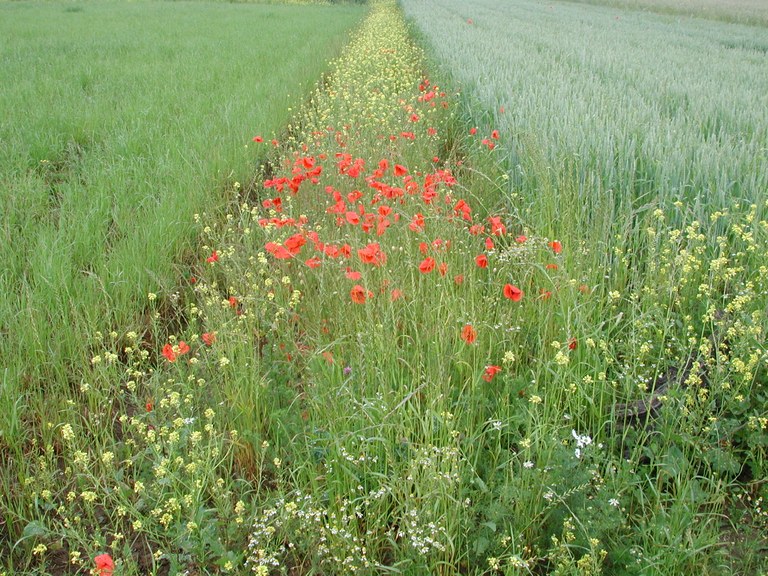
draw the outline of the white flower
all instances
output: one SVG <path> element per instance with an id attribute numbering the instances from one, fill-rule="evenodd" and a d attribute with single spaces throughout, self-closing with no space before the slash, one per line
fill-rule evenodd
<path id="1" fill-rule="evenodd" d="M 592 444 L 592 440 L 590 436 L 586 435 L 579 435 L 576 430 L 572 430 L 572 435 L 576 442 L 576 447 L 574 453 L 577 459 L 580 459 L 582 455 L 582 449 Z"/>

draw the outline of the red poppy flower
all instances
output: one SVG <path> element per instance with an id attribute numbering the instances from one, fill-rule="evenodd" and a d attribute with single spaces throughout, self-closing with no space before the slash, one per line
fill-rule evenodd
<path id="1" fill-rule="evenodd" d="M 172 345 L 167 343 L 164 346 L 162 350 L 162 355 L 170 362 L 176 362 L 177 357 Z"/>
<path id="2" fill-rule="evenodd" d="M 395 164 L 394 168 L 394 172 L 395 176 L 400 177 L 404 176 L 408 174 L 408 172 L 407 168 L 399 164 Z"/>
<path id="3" fill-rule="evenodd" d="M 506 234 L 506 227 L 503 223 L 500 216 L 493 216 L 488 218 L 491 224 L 491 234 L 497 236 L 502 236 Z"/>
<path id="4" fill-rule="evenodd" d="M 477 337 L 477 332 L 470 324 L 466 324 L 461 331 L 461 338 L 468 344 L 474 343 Z"/>
<path id="5" fill-rule="evenodd" d="M 151 401 L 147 401 L 145 404 L 145 409 L 147 413 L 150 413 L 153 409 L 153 404 Z"/>
<path id="6" fill-rule="evenodd" d="M 487 268 L 488 264 L 487 256 L 484 254 L 480 254 L 475 258 L 475 262 L 478 267 L 483 268 Z"/>
<path id="7" fill-rule="evenodd" d="M 320 258 L 316 256 L 311 258 L 310 258 L 305 261 L 305 265 L 312 269 L 315 269 L 321 266 L 322 262 Z"/>
<path id="8" fill-rule="evenodd" d="M 403 297 L 403 293 L 401 290 L 397 289 L 393 289 L 391 292 L 390 298 L 393 302 Z"/>
<path id="9" fill-rule="evenodd" d="M 367 299 L 372 297 L 374 295 L 369 291 L 365 290 L 361 285 L 357 284 L 350 289 L 350 294 L 351 300 L 355 303 L 360 304 L 364 304 Z"/>
<path id="10" fill-rule="evenodd" d="M 492 139 L 497 140 L 499 139 L 499 134 L 498 130 L 493 130 L 491 136 Z"/>
<path id="11" fill-rule="evenodd" d="M 282 199 L 280 196 L 270 199 L 264 200 L 262 204 L 266 209 L 273 208 L 277 212 L 282 212 Z"/>
<path id="12" fill-rule="evenodd" d="M 219 256 L 216 250 L 214 250 L 210 256 L 206 259 L 206 262 L 211 263 L 216 262 L 219 260 Z"/>
<path id="13" fill-rule="evenodd" d="M 503 289 L 503 293 L 505 297 L 515 302 L 519 302 L 522 298 L 524 294 L 522 290 L 515 286 L 511 284 L 506 284 Z"/>
<path id="14" fill-rule="evenodd" d="M 493 238 L 487 237 L 485 240 L 485 244 L 486 250 L 490 251 L 494 249 L 494 243 L 492 239 Z"/>
<path id="15" fill-rule="evenodd" d="M 277 259 L 287 259 L 292 257 L 292 254 L 283 246 L 279 244 L 273 242 L 269 242 L 265 244 L 265 249 L 270 253 Z"/>
<path id="16" fill-rule="evenodd" d="M 435 267 L 435 263 L 436 265 L 434 258 L 428 257 L 421 262 L 419 266 L 419 271 L 424 274 L 431 272 Z"/>
<path id="17" fill-rule="evenodd" d="M 216 334 L 217 333 L 214 332 L 210 333 L 202 333 L 201 338 L 205 344 L 206 345 L 211 347 L 216 340 Z"/>
<path id="18" fill-rule="evenodd" d="M 556 270 L 558 269 L 558 265 L 553 263 L 549 263 L 545 265 L 545 269 L 548 270 Z"/>
<path id="19" fill-rule="evenodd" d="M 289 251 L 291 255 L 296 255 L 306 243 L 306 239 L 303 234 L 297 233 L 286 239 L 284 243 L 284 247 Z"/>
<path id="20" fill-rule="evenodd" d="M 347 211 L 345 215 L 346 220 L 349 224 L 354 225 L 358 225 L 360 222 L 360 216 L 357 212 L 351 211 Z"/>
<path id="21" fill-rule="evenodd" d="M 460 285 L 463 284 L 464 280 L 464 276 L 461 274 L 454 276 L 454 282 L 456 285 Z"/>
<path id="22" fill-rule="evenodd" d="M 527 237 L 524 235 L 520 235 L 515 238 L 515 240 L 516 242 L 521 244 L 526 242 L 527 241 Z"/>
<path id="23" fill-rule="evenodd" d="M 424 231 L 425 227 L 425 221 L 424 216 L 420 213 L 416 213 L 409 224 L 409 229 L 414 232 Z"/>
<path id="24" fill-rule="evenodd" d="M 562 251 L 562 245 L 560 241 L 556 240 L 555 241 L 551 241 L 548 245 L 551 247 L 555 254 L 560 254 Z"/>
<path id="25" fill-rule="evenodd" d="M 263 137 L 259 136 L 255 136 L 254 138 L 253 136 L 253 142 L 260 143 L 264 142 L 263 141 Z"/>
<path id="26" fill-rule="evenodd" d="M 442 247 L 447 250 L 450 244 L 450 241 L 446 241 L 440 238 L 436 238 L 436 239 L 432 241 L 432 246 L 435 250 L 439 250 Z"/>
<path id="27" fill-rule="evenodd" d="M 115 566 L 114 562 L 109 554 L 101 554 L 94 557 L 95 569 L 97 576 L 112 576 L 114 572 Z"/>
<path id="28" fill-rule="evenodd" d="M 314 157 L 302 157 L 304 158 L 300 158 L 298 162 L 296 163 L 301 162 L 304 168 L 308 170 L 314 167 L 315 163 L 315 161 Z"/>
<path id="29" fill-rule="evenodd" d="M 453 208 L 454 212 L 457 216 L 461 216 L 464 220 L 471 221 L 471 209 L 468 203 L 464 200 L 460 199 Z"/>
<path id="30" fill-rule="evenodd" d="M 490 365 L 485 367 L 484 373 L 482 379 L 487 382 L 491 382 L 498 372 L 499 373 L 501 371 L 501 367 L 494 365 Z"/>
<path id="31" fill-rule="evenodd" d="M 470 135 L 475 135 L 477 133 L 477 129 L 476 127 L 472 127 L 469 132 Z"/>
<path id="32" fill-rule="evenodd" d="M 386 255 L 382 252 L 379 243 L 372 243 L 363 248 L 358 250 L 358 256 L 363 263 L 370 264 L 374 266 L 380 266 L 386 262 Z"/>
<path id="33" fill-rule="evenodd" d="M 346 278 L 355 281 L 359 280 L 362 276 L 360 272 L 355 271 L 348 267 L 347 266 L 345 273 Z"/>
<path id="34" fill-rule="evenodd" d="M 178 355 L 183 355 L 189 352 L 190 348 L 188 344 L 183 341 L 180 341 L 177 347 L 177 351 Z"/>
<path id="35" fill-rule="evenodd" d="M 578 340 L 574 337 L 573 337 L 568 340 L 568 346 L 569 350 L 575 350 L 578 346 Z"/>
<path id="36" fill-rule="evenodd" d="M 391 225 L 391 221 L 387 218 L 379 216 L 377 219 L 376 232 L 377 236 L 382 236 L 385 232 Z"/>
<path id="37" fill-rule="evenodd" d="M 238 303 L 237 297 L 231 296 L 228 298 L 228 300 L 230 307 L 235 308 L 237 307 Z"/>
<path id="38" fill-rule="evenodd" d="M 441 276 L 445 276 L 448 270 L 448 266 L 446 262 L 443 262 L 439 265 L 438 270 Z"/>

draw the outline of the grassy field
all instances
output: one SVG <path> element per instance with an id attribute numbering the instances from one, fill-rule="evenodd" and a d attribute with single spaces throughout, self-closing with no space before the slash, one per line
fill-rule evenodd
<path id="1" fill-rule="evenodd" d="M 761 506 L 744 506 L 758 492 L 764 498 L 766 409 L 765 336 L 766 206 L 768 125 L 764 122 L 768 77 L 764 63 L 766 28 L 659 14 L 582 3 L 404 2 L 404 8 L 455 85 L 462 88 L 469 123 L 498 129 L 505 144 L 496 150 L 510 181 L 505 203 L 525 230 L 558 238 L 571 249 L 559 281 L 590 287 L 591 302 L 562 309 L 560 344 L 567 334 L 587 334 L 602 352 L 588 362 L 569 366 L 566 382 L 580 401 L 553 409 L 549 426 L 580 413 L 587 429 L 608 445 L 613 409 L 668 381 L 673 373 L 683 382 L 661 422 L 638 444 L 635 429 L 623 440 L 641 450 L 621 463 L 608 453 L 600 456 L 605 466 L 614 471 L 631 462 L 632 472 L 624 478 L 622 510 L 629 533 L 607 548 L 606 573 L 761 573 L 767 528 L 763 519 L 739 537 L 734 525 L 764 517 Z M 584 535 L 603 540 L 588 508 L 570 509 L 571 520 Z M 685 369 L 693 360 L 709 367 L 698 376 Z M 687 377 L 700 388 L 694 395 Z"/>
<path id="2" fill-rule="evenodd" d="M 768 103 L 768 73 L 763 65 L 766 28 L 722 24 L 567 3 L 543 6 L 522 2 L 498 7 L 479 1 L 471 5 L 447 4 L 431 23 L 423 16 L 433 5 L 407 5 L 410 14 L 419 15 L 424 34 L 446 41 L 434 44 L 439 57 L 455 72 L 455 81 L 491 115 L 487 120 L 509 137 L 521 159 L 511 175 L 520 188 L 533 189 L 543 170 L 527 163 L 538 157 L 545 166 L 559 166 L 568 161 L 580 194 L 587 195 L 598 186 L 597 195 L 616 193 L 617 202 L 658 203 L 681 200 L 719 210 L 735 199 L 754 203 L 767 185 L 765 144 L 768 139 L 768 127 L 762 120 L 762 111 Z M 516 25 L 515 34 L 498 43 L 487 40 L 508 25 Z M 575 215 L 558 208 L 559 215 L 572 226 Z"/>
<path id="3" fill-rule="evenodd" d="M 634 252 L 642 234 L 639 218 L 661 208 L 672 224 L 680 226 L 688 219 L 698 220 L 713 240 L 723 229 L 713 214 L 730 209 L 735 202 L 762 210 L 762 194 L 768 184 L 768 127 L 761 117 L 767 104 L 768 78 L 759 47 L 765 42 L 765 28 L 696 20 L 680 21 L 670 17 L 567 3 L 543 6 L 512 2 L 501 9 L 479 1 L 468 7 L 450 3 L 440 8 L 440 18 L 426 19 L 430 4 L 406 5 L 427 37 L 434 37 L 436 54 L 454 74 L 455 81 L 464 90 L 477 119 L 497 127 L 507 139 L 506 158 L 520 216 L 541 233 L 564 237 L 572 244 L 586 244 L 602 251 L 611 266 L 614 250 Z M 504 43 L 488 40 L 499 35 L 505 25 L 518 27 Z M 612 273 L 622 274 L 627 261 L 614 263 Z"/>
<path id="4" fill-rule="evenodd" d="M 231 200 L 236 180 L 246 185 L 266 153 L 253 149 L 256 129 L 267 139 L 281 138 L 291 114 L 289 105 L 299 106 L 326 68 L 328 59 L 343 47 L 348 29 L 364 15 L 364 7 L 298 7 L 176 2 L 2 2 L 0 6 L 0 241 L 5 258 L 0 275 L 0 440 L 4 482 L 0 554 L 5 560 L 19 534 L 17 518 L 29 515 L 29 500 L 13 486 L 24 470 L 31 443 L 47 443 L 53 432 L 45 423 L 59 424 L 93 378 L 93 353 L 114 330 L 133 331 L 153 339 L 146 295 L 151 291 L 170 296 L 191 280 L 189 256 L 195 249 L 194 212 L 219 209 Z"/>
<path id="5" fill-rule="evenodd" d="M 761 28 L 568 3 L 403 1 L 402 6 L 428 48 L 439 76 L 432 76 L 396 1 L 377 0 L 337 60 L 314 62 L 329 75 L 289 115 L 287 99 L 272 87 L 283 130 L 278 148 L 270 144 L 273 116 L 253 118 L 230 159 L 202 154 L 201 204 L 158 215 L 158 225 L 176 222 L 189 236 L 129 299 L 144 316 L 100 314 L 66 331 L 79 343 L 82 372 L 40 367 L 37 383 L 56 382 L 47 396 L 20 396 L 10 370 L 0 487 L 2 576 L 19 573 L 172 574 L 180 573 L 476 575 L 561 574 L 766 574 L 768 443 L 765 334 L 768 291 L 764 100 L 765 72 L 753 47 L 762 43 Z M 48 153 L 26 164 L 57 195 L 80 169 L 48 172 Z M 165 10 L 220 10 L 241 22 L 240 10 L 283 11 L 287 8 L 196 4 L 146 5 Z M 317 7 L 293 15 L 334 15 Z M 107 277 L 84 266 L 86 280 Z M 91 237 L 73 232 L 70 243 Z"/>
<path id="6" fill-rule="evenodd" d="M 254 159 L 247 147 L 256 125 L 268 133 L 281 131 L 289 116 L 287 101 L 298 103 L 323 70 L 326 51 L 337 50 L 343 43 L 343 32 L 361 13 L 352 9 L 217 6 L 194 3 L 87 3 L 3 3 L 3 86 L 0 97 L 4 113 L 0 140 L 2 195 L 2 236 L 8 257 L 0 278 L 3 296 L 0 318 L 6 382 L 20 380 L 33 389 L 53 379 L 78 384 L 80 364 L 89 354 L 75 335 L 137 321 L 137 300 L 153 289 L 172 287 L 186 271 L 177 268 L 192 239 L 189 222 L 194 211 L 224 202 L 223 192 L 237 179 L 247 179 Z M 335 19 L 324 34 L 310 34 L 320 17 Z M 272 43 L 271 38 L 284 38 L 286 42 Z"/>
<path id="7" fill-rule="evenodd" d="M 651 11 L 675 15 L 711 19 L 748 24 L 763 25 L 768 24 L 768 5 L 760 0 L 614 0 L 573 0 L 577 2 L 644 11 Z"/>

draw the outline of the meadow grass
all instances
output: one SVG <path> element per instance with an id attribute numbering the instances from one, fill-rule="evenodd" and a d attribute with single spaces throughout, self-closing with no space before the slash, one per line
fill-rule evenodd
<path id="1" fill-rule="evenodd" d="M 520 150 L 488 115 L 457 112 L 453 102 L 421 75 L 420 53 L 409 46 L 400 20 L 383 1 L 338 64 L 329 86 L 299 118 L 301 129 L 281 169 L 266 178 L 260 204 L 242 203 L 219 228 L 209 227 L 202 257 L 211 254 L 215 282 L 197 285 L 204 302 L 197 310 L 201 325 L 221 336 L 219 364 L 242 439 L 233 456 L 258 483 L 248 565 L 259 574 L 295 570 L 308 573 L 490 573 L 623 574 L 759 571 L 766 519 L 761 506 L 764 471 L 765 405 L 760 392 L 764 373 L 764 263 L 757 257 L 766 229 L 761 203 L 728 214 L 701 208 L 727 231 L 713 260 L 703 226 L 676 200 L 653 206 L 639 223 L 618 210 L 608 219 L 595 197 L 593 214 L 582 205 L 589 188 L 572 187 L 572 165 Z M 663 379 L 673 381 L 663 400 L 670 407 L 650 423 L 620 427 L 620 403 L 646 398 Z M 510 148 L 522 161 L 535 163 L 537 179 L 521 190 L 513 174 L 501 172 Z M 570 204 L 562 206 L 550 196 L 568 187 Z M 590 231 L 588 218 L 600 218 L 604 226 Z M 431 22 L 439 11 L 432 5 L 423 16 Z M 743 551 L 737 556 L 729 539 L 739 539 Z M 633 205 L 632 189 L 619 206 Z"/>
<path id="2" fill-rule="evenodd" d="M 723 190 L 721 208 L 696 189 L 667 190 L 648 206 L 651 187 L 626 170 L 604 173 L 600 154 L 588 162 L 548 140 L 548 131 L 504 123 L 511 105 L 482 99 L 484 87 L 506 78 L 499 60 L 459 98 L 426 72 L 427 62 L 394 1 L 373 1 L 370 14 L 322 82 L 291 119 L 277 149 L 265 138 L 248 149 L 259 172 L 223 188 L 227 209 L 200 210 L 190 217 L 199 241 L 189 259 L 196 282 L 144 296 L 150 330 L 140 332 L 128 326 L 89 335 L 93 370 L 44 435 L 24 448 L 25 464 L 3 476 L 15 570 L 46 572 L 55 560 L 86 570 L 108 551 L 122 573 L 221 572 L 268 574 L 743 574 L 765 572 L 766 497 L 765 299 L 765 206 L 759 197 L 735 206 Z M 449 64 L 434 48 L 461 40 L 476 23 L 466 4 L 416 3 L 404 6 L 420 26 L 433 21 L 442 32 L 430 47 L 444 75 L 458 82 L 472 67 Z M 666 378 L 659 414 L 625 426 L 619 404 L 646 398 Z M 503 36 L 485 30 L 473 48 Z M 530 92 L 499 85 L 493 95 Z M 477 26 L 506 23 L 498 14 Z"/>
<path id="3" fill-rule="evenodd" d="M 503 142 L 498 159 L 507 166 L 509 184 L 504 202 L 514 207 L 520 225 L 534 233 L 557 237 L 570 248 L 559 281 L 589 287 L 589 302 L 564 305 L 550 335 L 543 331 L 529 343 L 543 352 L 546 339 L 560 332 L 584 335 L 597 352 L 557 373 L 532 365 L 532 373 L 552 383 L 557 405 L 539 424 L 544 431 L 567 416 L 607 443 L 618 403 L 638 398 L 675 373 L 683 386 L 672 394 L 676 402 L 651 429 L 634 427 L 621 432 L 624 461 L 605 453 L 599 459 L 612 473 L 616 492 L 631 496 L 623 524 L 614 526 L 603 567 L 607 573 L 751 573 L 766 569 L 762 560 L 766 533 L 761 506 L 745 506 L 741 494 L 765 491 L 765 413 L 765 251 L 766 125 L 763 118 L 767 80 L 761 58 L 766 28 L 567 3 L 402 3 L 444 74 L 463 89 L 467 122 L 499 129 Z M 571 521 L 589 533 L 590 507 L 570 510 Z M 692 361 L 708 368 L 685 371 Z M 744 534 L 736 527 L 735 517 L 744 523 Z"/>
<path id="4" fill-rule="evenodd" d="M 18 483 L 25 475 L 34 446 L 49 446 L 58 426 L 69 418 L 90 419 L 89 410 L 108 410 L 112 400 L 107 393 L 104 406 L 81 406 L 83 390 L 95 385 L 98 351 L 115 331 L 136 333 L 142 339 L 160 338 L 184 322 L 180 317 L 154 323 L 147 300 L 149 291 L 171 298 L 179 286 L 188 285 L 194 273 L 188 264 L 196 238 L 191 215 L 204 208 L 216 212 L 231 199 L 234 181 L 248 182 L 259 159 L 250 148 L 256 127 L 268 138 L 281 138 L 293 106 L 298 106 L 326 69 L 327 60 L 343 46 L 348 29 L 365 14 L 361 7 L 294 7 L 173 2 L 13 2 L 0 4 L 0 110 L 0 234 L 5 260 L 0 276 L 0 444 L 3 484 L 2 558 L 7 561 L 21 532 L 19 521 L 31 515 L 29 494 L 20 493 Z"/>

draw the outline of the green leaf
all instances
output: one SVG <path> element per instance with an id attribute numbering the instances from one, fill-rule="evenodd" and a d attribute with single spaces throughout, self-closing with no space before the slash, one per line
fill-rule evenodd
<path id="1" fill-rule="evenodd" d="M 40 521 L 30 521 L 25 527 L 23 531 L 21 540 L 30 538 L 34 538 L 43 537 L 48 535 L 49 531 L 45 525 Z"/>
<path id="2" fill-rule="evenodd" d="M 475 552 L 480 555 L 484 553 L 488 548 L 490 544 L 489 538 L 481 537 L 475 541 Z"/>
<path id="3" fill-rule="evenodd" d="M 475 476 L 473 483 L 479 488 L 481 492 L 485 493 L 489 492 L 489 490 L 486 484 L 479 476 Z"/>

